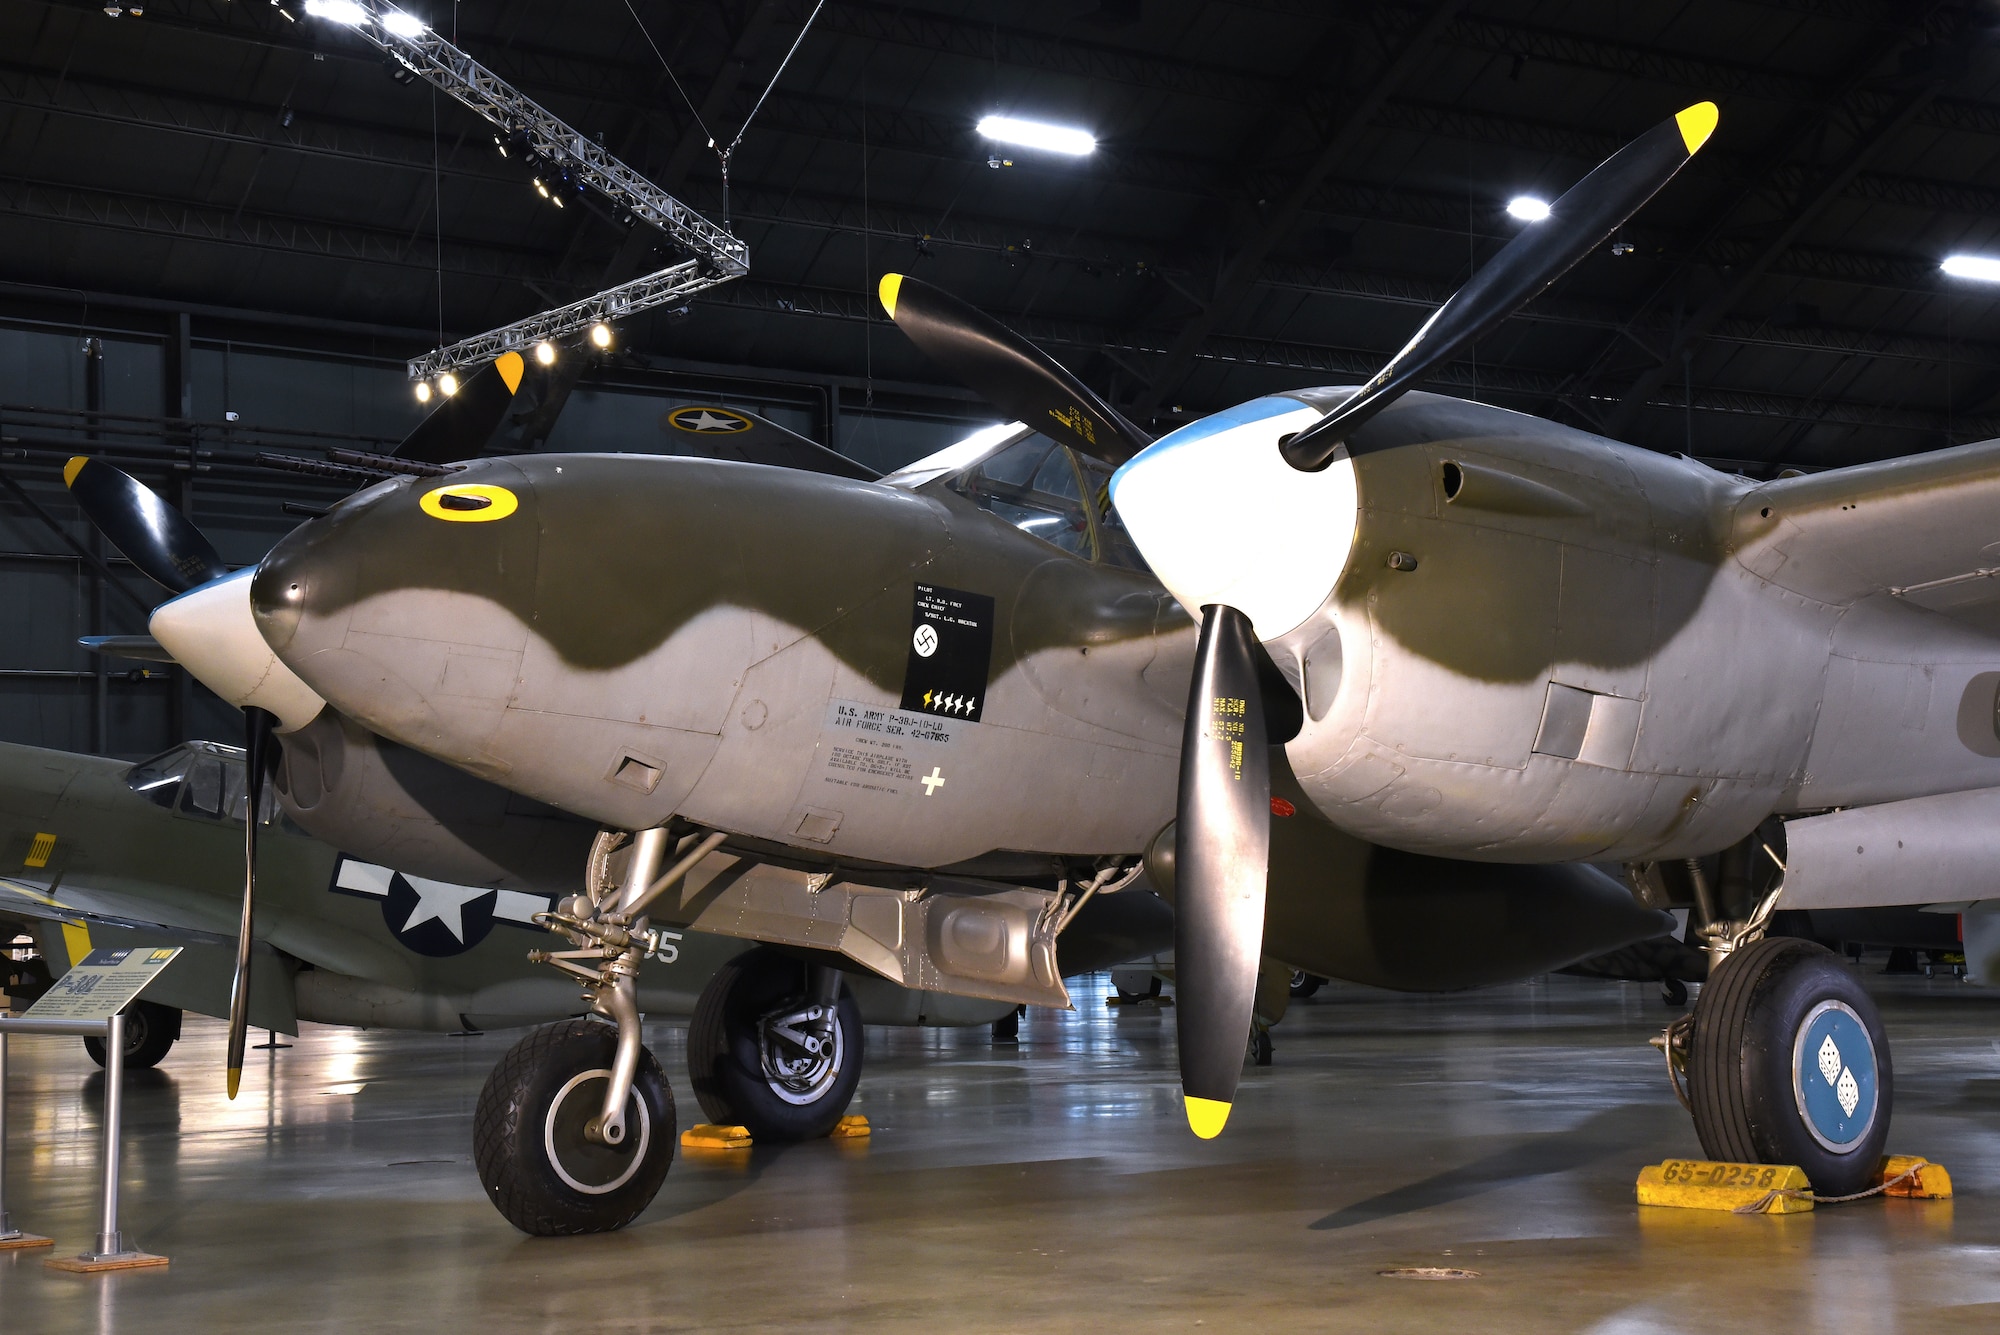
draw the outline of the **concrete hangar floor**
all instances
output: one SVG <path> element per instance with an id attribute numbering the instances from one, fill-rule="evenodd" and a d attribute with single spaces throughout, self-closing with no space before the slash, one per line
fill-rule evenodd
<path id="1" fill-rule="evenodd" d="M 2000 1330 L 2000 998 L 1948 980 L 1887 978 L 1868 976 L 1897 1041 L 1894 1148 L 1945 1162 L 1959 1191 L 1953 1202 L 1870 1201 L 1793 1216 L 1750 1218 L 1634 1205 L 1639 1166 L 1700 1151 L 1647 1040 L 1668 1018 L 1653 986 L 1557 978 L 1452 997 L 1412 998 L 1335 984 L 1291 1008 L 1271 1068 L 1247 1068 L 1235 1118 L 1221 1141 L 1198 1143 L 1178 1110 L 1171 1010 L 1105 1008 L 1103 977 L 1077 988 L 1077 1013 L 1030 1012 L 1016 1046 L 995 1045 L 985 1031 L 873 1030 L 857 1108 L 873 1121 L 873 1139 L 679 1157 L 655 1205 L 624 1232 L 559 1240 L 515 1233 L 483 1198 L 467 1144 L 473 1105 L 488 1070 L 516 1035 L 424 1036 L 308 1027 L 291 1050 L 255 1054 L 236 1104 L 222 1099 L 222 1025 L 195 1017 L 163 1066 L 130 1077 L 123 1226 L 170 1268 L 87 1278 L 45 1270 L 46 1251 L 0 1254 L 0 1332 L 433 1331 L 923 1330 L 1986 1331 Z M 74 1250 L 93 1234 L 101 1077 L 75 1040 L 15 1040 L 10 1104 L 9 1203 L 18 1221 Z M 1379 1274 L 1403 1266 L 1475 1270 L 1475 1279 L 1412 1283 Z M 670 1073 L 683 1070 L 680 1029 L 647 1035 Z M 695 1106 L 677 1075 L 684 1122 Z"/>

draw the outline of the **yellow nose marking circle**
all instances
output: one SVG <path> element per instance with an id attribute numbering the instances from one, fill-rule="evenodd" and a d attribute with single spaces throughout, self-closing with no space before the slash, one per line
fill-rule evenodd
<path id="1" fill-rule="evenodd" d="M 489 484 L 459 483 L 436 488 L 420 497 L 420 505 L 424 512 L 438 519 L 456 522 L 487 522 L 508 517 L 518 508 L 518 500 L 514 493 L 503 487 Z"/>

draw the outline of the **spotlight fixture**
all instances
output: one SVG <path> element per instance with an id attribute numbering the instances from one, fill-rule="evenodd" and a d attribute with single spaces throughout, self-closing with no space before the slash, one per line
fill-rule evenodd
<path id="1" fill-rule="evenodd" d="M 110 17 L 115 18 L 121 16 L 124 11 L 123 5 L 116 3 L 108 3 L 103 6 L 104 13 Z"/>
<path id="2" fill-rule="evenodd" d="M 589 333 L 589 338 L 592 344 L 601 350 L 609 348 L 612 342 L 612 331 L 609 325 L 600 321 L 591 326 Z"/>
<path id="3" fill-rule="evenodd" d="M 545 339 L 537 342 L 534 348 L 534 356 L 537 363 L 545 367 L 553 364 L 556 359 L 556 349 L 553 343 Z"/>
<path id="4" fill-rule="evenodd" d="M 355 27 L 363 26 L 369 19 L 369 14 L 364 7 L 353 0 L 305 0 L 304 8 L 308 15 Z"/>
<path id="5" fill-rule="evenodd" d="M 1001 142 L 1071 156 L 1084 156 L 1093 152 L 1098 144 L 1095 137 L 1086 130 L 1002 115 L 989 115 L 978 121 L 977 130 L 981 136 Z"/>
<path id="6" fill-rule="evenodd" d="M 418 381 L 415 386 L 415 395 L 419 403 L 428 403 L 432 397 L 432 389 L 429 381 Z"/>
<path id="7" fill-rule="evenodd" d="M 420 20 L 410 15 L 394 9 L 383 14 L 380 21 L 383 29 L 393 35 L 412 40 L 422 35 L 427 29 L 426 25 Z"/>
<path id="8" fill-rule="evenodd" d="M 1633 253 L 1636 248 L 1633 243 L 1623 240 L 1613 241 L 1609 252 L 1614 256 L 1621 257 Z"/>
<path id="9" fill-rule="evenodd" d="M 455 395 L 459 388 L 459 383 L 455 375 L 450 372 L 445 372 L 438 377 L 438 389 L 446 398 Z"/>
<path id="10" fill-rule="evenodd" d="M 1532 223 L 1541 221 L 1550 216 L 1551 209 L 1549 203 L 1534 196 L 1522 195 L 1511 199 L 1505 208 L 1509 215 L 1520 221 Z"/>
<path id="11" fill-rule="evenodd" d="M 534 188 L 544 199 L 548 199 L 552 198 L 551 193 L 548 187 L 540 177 L 536 177 L 533 181 Z"/>
<path id="12" fill-rule="evenodd" d="M 492 136 L 494 145 L 499 154 L 503 159 L 508 157 L 507 147 L 504 138 L 497 133 Z"/>
<path id="13" fill-rule="evenodd" d="M 1986 282 L 2000 282 L 2000 259 L 1984 256 L 1959 254 L 1947 257 L 1940 265 L 1941 270 L 1950 276 Z"/>

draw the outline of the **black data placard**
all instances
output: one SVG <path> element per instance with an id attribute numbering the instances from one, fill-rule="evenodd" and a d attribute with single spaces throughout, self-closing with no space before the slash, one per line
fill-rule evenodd
<path id="1" fill-rule="evenodd" d="M 919 583 L 915 585 L 912 633 L 900 708 L 977 722 L 983 709 L 991 657 L 995 603 L 991 596 Z"/>

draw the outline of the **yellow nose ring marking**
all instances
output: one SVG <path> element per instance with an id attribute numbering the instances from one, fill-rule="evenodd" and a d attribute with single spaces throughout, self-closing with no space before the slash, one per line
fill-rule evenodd
<path id="1" fill-rule="evenodd" d="M 438 519 L 455 522 L 487 522 L 502 519 L 515 512 L 518 507 L 518 500 L 514 493 L 503 487 L 489 484 L 459 483 L 436 488 L 420 497 L 420 505 L 424 512 Z"/>

